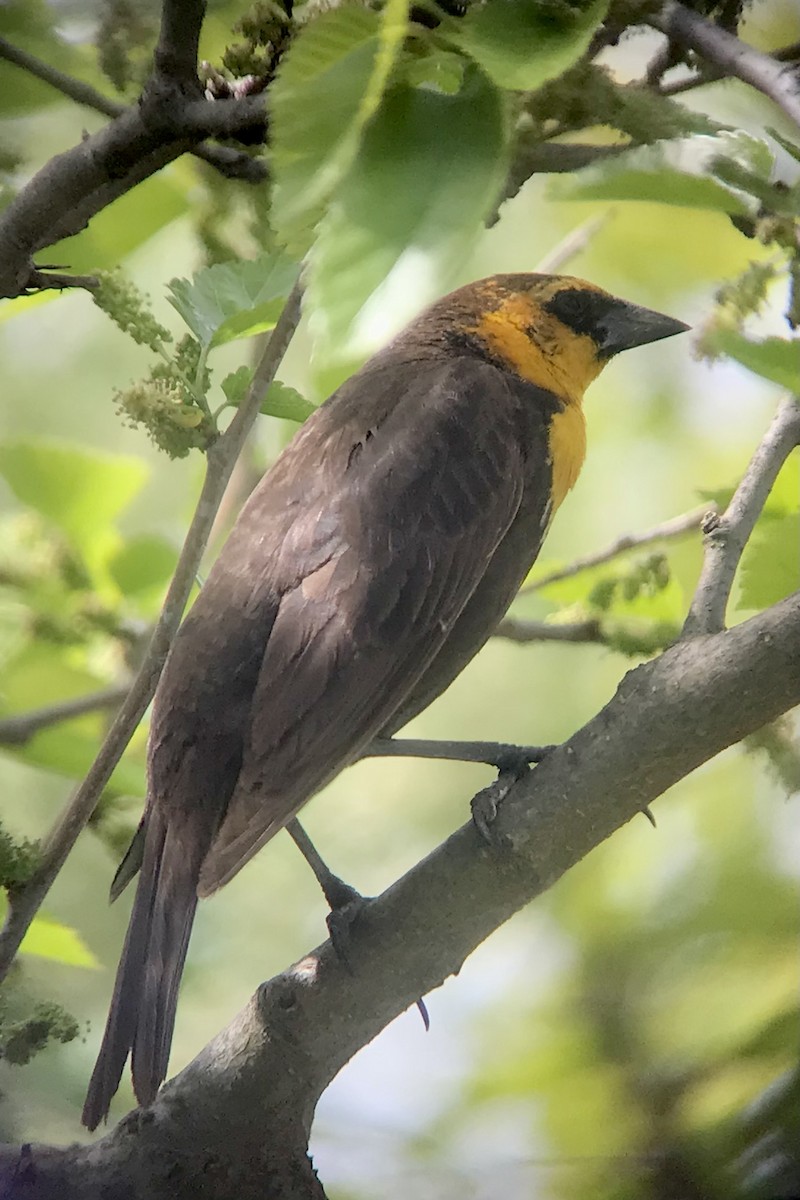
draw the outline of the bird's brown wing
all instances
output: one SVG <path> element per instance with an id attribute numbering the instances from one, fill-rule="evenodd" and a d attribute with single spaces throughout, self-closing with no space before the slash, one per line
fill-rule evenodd
<path id="1" fill-rule="evenodd" d="M 387 366 L 359 383 L 380 389 L 382 411 L 345 391 L 329 414 L 334 428 L 300 441 L 294 461 L 280 463 L 284 471 L 307 481 L 321 501 L 301 503 L 280 550 L 295 570 L 295 583 L 283 590 L 254 693 L 241 770 L 222 823 L 202 868 L 199 891 L 202 896 L 222 885 L 386 724 L 438 651 L 479 582 L 521 503 L 526 467 L 519 393 L 506 373 L 477 359 L 456 358 Z M 259 502 L 255 498 L 248 516 L 252 524 Z"/>

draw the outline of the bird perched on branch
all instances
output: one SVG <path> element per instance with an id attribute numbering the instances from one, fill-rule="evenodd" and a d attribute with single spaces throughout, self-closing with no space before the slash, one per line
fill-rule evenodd
<path id="1" fill-rule="evenodd" d="M 83 1122 L 92 1129 L 105 1117 L 130 1052 L 136 1098 L 147 1105 L 165 1078 L 180 982 L 197 901 L 222 886 L 376 735 L 394 733 L 445 689 L 489 637 L 534 561 L 552 516 L 578 476 L 585 455 L 584 390 L 614 354 L 685 331 L 684 323 L 621 300 L 578 278 L 510 273 L 471 284 L 438 301 L 342 386 L 311 416 L 250 497 L 175 640 L 156 694 L 149 741 L 147 802 L 132 866 L 121 868 L 123 881 L 142 866 L 105 1032 L 84 1108 Z"/>

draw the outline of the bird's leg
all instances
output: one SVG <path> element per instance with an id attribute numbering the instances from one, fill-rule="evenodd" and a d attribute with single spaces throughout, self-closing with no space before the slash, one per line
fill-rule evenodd
<path id="1" fill-rule="evenodd" d="M 521 746 L 513 744 L 489 742 L 444 741 L 387 737 L 373 739 L 361 756 L 407 756 L 484 763 L 495 767 L 499 773 L 496 780 L 473 797 L 471 807 L 473 823 L 483 839 L 490 844 L 494 842 L 491 826 L 496 816 L 499 805 L 513 785 L 529 771 L 531 764 L 540 763 L 555 747 L 551 745 L 539 746 Z"/>
<path id="2" fill-rule="evenodd" d="M 342 963 L 350 972 L 354 973 L 349 953 L 352 925 L 370 901 L 333 873 L 321 857 L 298 820 L 294 817 L 286 826 L 287 830 L 317 879 L 331 910 L 326 921 L 333 948 Z M 424 999 L 420 998 L 416 1002 L 426 1030 L 431 1026 Z"/>
<path id="3" fill-rule="evenodd" d="M 294 818 L 285 827 L 314 874 L 332 911 L 341 910 L 354 903 L 365 901 L 360 893 L 334 874 L 323 860 L 298 820 Z"/>
<path id="4" fill-rule="evenodd" d="M 402 756 L 482 763 L 493 766 L 502 774 L 511 773 L 524 774 L 530 764 L 540 762 L 554 747 L 550 745 L 540 746 L 522 746 L 504 743 L 477 741 L 445 741 L 422 739 L 387 737 L 378 737 L 368 744 L 360 757 L 385 756 Z"/>

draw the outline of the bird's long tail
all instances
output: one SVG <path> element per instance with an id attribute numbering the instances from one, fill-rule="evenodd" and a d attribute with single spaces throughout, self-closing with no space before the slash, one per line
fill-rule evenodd
<path id="1" fill-rule="evenodd" d="M 133 1087 L 140 1105 L 150 1104 L 166 1074 L 180 982 L 197 902 L 197 881 L 200 867 L 174 827 L 170 828 L 157 810 L 151 809 L 147 818 L 142 866 L 100 1052 L 92 1075 L 82 1115 L 83 1124 L 93 1130 L 107 1115 L 112 1097 L 117 1089 L 128 1054 L 132 1052 Z"/>

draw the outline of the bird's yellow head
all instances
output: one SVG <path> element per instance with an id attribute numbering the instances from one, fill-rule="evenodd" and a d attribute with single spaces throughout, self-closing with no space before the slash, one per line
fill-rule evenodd
<path id="1" fill-rule="evenodd" d="M 580 404 L 585 390 L 614 354 L 685 331 L 689 326 L 670 317 L 621 300 L 593 284 L 575 277 L 534 274 L 496 275 L 460 290 L 465 301 L 475 314 L 469 332 L 483 344 L 488 355 L 495 357 L 528 381 L 548 389 L 565 402 Z"/>
<path id="2" fill-rule="evenodd" d="M 554 395 L 561 404 L 549 421 L 552 513 L 577 479 L 585 455 L 586 437 L 582 403 L 585 390 L 614 354 L 685 331 L 687 324 L 620 299 L 593 284 L 574 277 L 539 274 L 496 275 L 461 288 L 440 301 L 407 331 L 416 353 L 426 343 L 435 354 L 444 345 L 457 352 L 473 352 Z"/>

